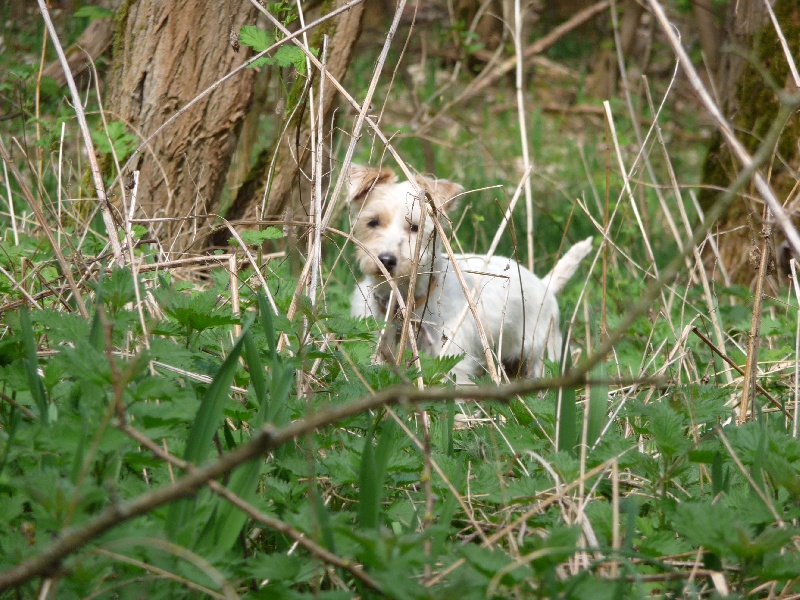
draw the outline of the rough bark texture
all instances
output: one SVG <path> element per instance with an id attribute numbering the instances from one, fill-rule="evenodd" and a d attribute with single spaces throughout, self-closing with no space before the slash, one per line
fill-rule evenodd
<path id="1" fill-rule="evenodd" d="M 226 215 L 229 221 L 260 218 L 280 218 L 290 205 L 293 197 L 305 200 L 309 194 L 300 195 L 296 193 L 301 183 L 300 170 L 307 171 L 309 164 L 311 131 L 307 96 L 301 92 L 306 87 L 304 81 L 297 81 L 290 96 L 296 98 L 300 105 L 292 116 L 293 105 L 287 105 L 285 115 L 292 115 L 288 128 L 281 126 L 277 130 L 287 132 L 267 150 L 261 152 L 237 193 Z M 365 4 L 359 4 L 315 30 L 310 44 L 321 49 L 324 35 L 328 35 L 327 60 L 326 69 L 337 79 L 341 81 L 349 64 L 353 48 L 359 36 Z M 324 123 L 329 124 L 334 109 L 338 104 L 338 95 L 332 85 L 327 81 L 324 96 Z M 228 231 L 219 230 L 209 238 L 210 245 L 224 245 L 230 236 Z M 266 183 L 270 187 L 264 214 L 259 216 L 256 212 L 263 197 Z M 337 0 L 330 5 L 323 3 L 323 13 L 335 9 L 344 4 L 346 0 Z M 277 151 L 275 166 L 270 177 L 271 159 Z M 319 75 L 315 74 L 314 86 L 318 85 Z M 326 124 L 325 132 L 331 128 Z"/>
<path id="2" fill-rule="evenodd" d="M 113 65 L 109 80 L 106 107 L 110 118 L 126 122 L 146 138 L 206 88 L 244 61 L 244 55 L 236 53 L 229 42 L 230 31 L 253 22 L 256 9 L 249 4 L 231 0 L 208 2 L 204 0 L 128 0 L 118 11 L 115 31 Z M 240 126 L 250 102 L 254 72 L 246 70 L 216 89 L 183 114 L 152 141 L 135 168 L 140 170 L 138 202 L 145 217 L 184 217 L 214 212 L 236 143 Z M 166 249 L 184 251 L 193 245 L 196 231 L 206 226 L 205 220 L 177 220 L 152 226 Z"/>
<path id="3" fill-rule="evenodd" d="M 719 88 L 725 113 L 732 122 L 740 139 L 751 153 L 756 151 L 778 112 L 779 102 L 775 92 L 765 80 L 762 73 L 767 73 L 778 86 L 788 86 L 789 67 L 772 24 L 766 19 L 762 0 L 748 0 L 738 3 L 738 11 L 729 16 L 727 37 L 733 47 L 746 50 L 740 53 L 725 52 L 720 59 Z M 720 256 L 735 282 L 748 285 L 756 272 L 750 265 L 755 246 L 761 238 L 763 206 L 755 195 L 750 194 L 733 205 L 718 224 Z M 797 143 L 800 133 L 800 117 L 796 113 L 788 122 L 778 142 L 773 160 L 765 172 L 779 199 L 790 201 L 790 195 L 797 184 L 797 171 L 800 166 L 800 154 Z M 704 166 L 703 181 L 705 187 L 700 190 L 699 199 L 702 207 L 707 210 L 717 198 L 719 188 L 727 187 L 742 167 L 717 135 L 712 141 Z M 800 56 L 800 7 L 795 0 L 778 0 L 773 6 L 793 55 Z M 757 68 L 746 59 L 748 49 Z M 780 245 L 781 240 L 776 238 L 772 246 Z"/>

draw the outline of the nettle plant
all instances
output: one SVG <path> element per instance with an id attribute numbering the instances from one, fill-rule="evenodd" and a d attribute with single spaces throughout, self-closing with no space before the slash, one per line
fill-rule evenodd
<path id="1" fill-rule="evenodd" d="M 127 268 L 103 273 L 84 291 L 89 320 L 51 299 L 34 311 L 23 306 L 4 311 L 0 361 L 0 494 L 4 526 L 0 530 L 0 586 L 28 596 L 46 581 L 66 597 L 209 595 L 215 597 L 380 597 L 411 598 L 491 597 L 590 598 L 706 594 L 713 573 L 740 591 L 791 585 L 800 569 L 797 553 L 800 445 L 781 417 L 765 412 L 743 427 L 728 426 L 727 390 L 713 384 L 626 388 L 610 385 L 604 367 L 595 370 L 589 390 L 566 387 L 510 396 L 506 402 L 470 405 L 480 413 L 469 428 L 456 428 L 454 394 L 439 384 L 459 357 L 404 362 L 397 366 L 372 364 L 372 324 L 325 312 L 301 297 L 295 319 L 287 319 L 293 294 L 284 266 L 271 276 L 269 296 L 242 286 L 241 316 L 231 312 L 228 272 L 217 270 L 200 289 L 162 274 L 133 276 Z M 10 579 L 27 565 L 42 579 Z M 698 362 L 711 358 L 698 346 Z M 425 393 L 412 385 L 420 377 Z"/>

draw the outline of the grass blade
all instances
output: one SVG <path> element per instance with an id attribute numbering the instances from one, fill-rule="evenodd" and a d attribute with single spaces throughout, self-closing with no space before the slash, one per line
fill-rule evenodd
<path id="1" fill-rule="evenodd" d="M 364 448 L 359 473 L 359 524 L 366 529 L 377 529 L 380 525 L 380 510 L 383 497 L 383 491 L 388 465 L 395 444 L 396 434 L 396 423 L 390 420 L 386 422 L 381 432 L 377 448 L 373 448 L 374 424 L 365 437 Z"/>
<path id="2" fill-rule="evenodd" d="M 48 422 L 48 404 L 44 386 L 38 371 L 38 359 L 36 349 L 36 342 L 30 320 L 30 316 L 27 307 L 23 306 L 20 312 L 20 323 L 23 347 L 25 352 L 24 364 L 30 392 L 39 412 L 40 422 L 45 426 Z"/>
<path id="3" fill-rule="evenodd" d="M 373 447 L 374 423 L 365 436 L 359 471 L 359 491 L 358 520 L 362 528 L 373 529 L 377 527 L 378 517 L 377 507 L 379 502 L 380 494 L 375 475 L 376 469 L 375 452 Z"/>
<path id="4" fill-rule="evenodd" d="M 234 545 L 248 518 L 246 514 L 222 498 L 218 498 L 214 513 L 198 542 L 199 547 L 227 550 Z M 251 383 L 260 408 L 250 421 L 251 428 L 258 429 L 265 422 L 268 406 L 267 384 L 264 374 L 264 367 L 256 344 L 250 331 L 243 333 L 244 354 L 250 375 Z M 254 460 L 240 467 L 232 474 L 227 488 L 251 504 L 255 498 L 261 469 L 261 461 Z M 285 403 L 285 398 L 273 398 L 279 406 Z M 288 395 L 288 386 L 284 390 Z"/>
<path id="5" fill-rule="evenodd" d="M 587 438 L 586 440 L 587 448 L 591 449 L 599 439 L 601 433 L 607 416 L 607 408 L 609 387 L 607 383 L 592 384 L 590 391 L 587 406 L 587 413 L 585 417 L 587 420 Z M 592 371 L 593 379 L 602 382 L 606 380 L 606 367 L 604 362 L 600 362 Z"/>
<path id="6" fill-rule="evenodd" d="M 556 430 L 557 451 L 574 452 L 578 441 L 576 393 L 574 388 L 560 388 L 558 392 Z M 568 372 L 571 367 L 571 358 L 569 353 L 565 347 L 565 355 L 563 363 L 565 365 L 564 372 Z"/>
<path id="7" fill-rule="evenodd" d="M 211 447 L 214 434 L 222 419 L 225 405 L 229 399 L 229 389 L 239 365 L 238 360 L 243 348 L 245 337 L 248 333 L 251 322 L 244 325 L 242 334 L 236 341 L 228 356 L 223 363 L 208 389 L 202 401 L 189 434 L 183 459 L 196 464 L 201 463 L 206 457 Z M 179 535 L 188 518 L 194 499 L 187 499 L 176 502 L 171 506 L 167 523 L 167 530 L 173 538 Z"/>
<path id="8" fill-rule="evenodd" d="M 229 389 L 239 365 L 238 360 L 243 348 L 244 338 L 249 328 L 248 324 L 226 358 L 205 394 L 188 437 L 184 459 L 197 464 L 203 461 L 211 448 L 213 436 L 221 420 L 225 405 L 229 399 L 230 395 Z"/>

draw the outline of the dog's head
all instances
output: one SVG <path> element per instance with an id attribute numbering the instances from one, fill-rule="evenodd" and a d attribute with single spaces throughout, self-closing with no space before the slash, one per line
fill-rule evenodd
<path id="1" fill-rule="evenodd" d="M 435 229 L 432 212 L 434 208 L 438 214 L 452 211 L 456 203 L 454 199 L 464 189 L 460 185 L 444 180 L 437 180 L 422 176 L 415 177 L 416 188 L 410 181 L 398 182 L 396 174 L 391 169 L 377 169 L 353 164 L 349 172 L 349 182 L 347 198 L 353 223 L 353 234 L 370 253 L 359 247 L 357 254 L 359 265 L 363 273 L 383 280 L 383 274 L 374 257 L 378 259 L 395 279 L 408 278 L 412 272 L 414 262 L 418 259 L 418 272 L 429 270 L 435 245 Z M 447 219 L 439 219 L 444 226 Z"/>

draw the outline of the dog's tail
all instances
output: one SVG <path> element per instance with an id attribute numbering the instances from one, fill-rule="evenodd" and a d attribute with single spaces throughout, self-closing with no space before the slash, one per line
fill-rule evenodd
<path id="1" fill-rule="evenodd" d="M 545 285 L 552 293 L 557 294 L 564 288 L 566 284 L 573 275 L 582 261 L 592 251 L 592 238 L 590 237 L 575 244 L 564 254 L 551 271 L 542 279 Z"/>

